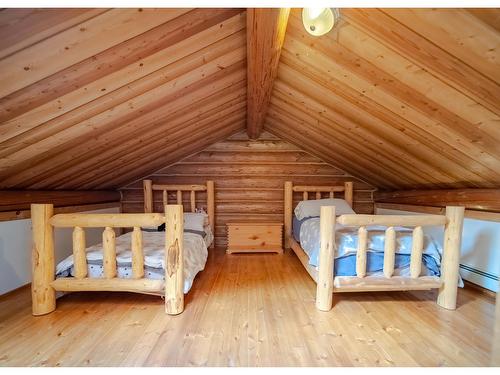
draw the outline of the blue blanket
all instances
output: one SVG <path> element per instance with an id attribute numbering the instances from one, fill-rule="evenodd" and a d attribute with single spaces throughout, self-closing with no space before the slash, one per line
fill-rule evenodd
<path id="1" fill-rule="evenodd" d="M 337 224 L 336 233 L 335 272 L 335 276 L 356 276 L 357 227 L 347 227 Z M 294 216 L 293 221 L 293 235 L 309 257 L 309 264 L 317 268 L 319 261 L 320 238 L 319 231 L 319 217 L 310 217 L 300 221 Z M 379 274 L 383 272 L 385 228 L 378 226 L 367 226 L 368 233 L 367 256 L 367 274 Z M 408 276 L 411 256 L 412 232 L 409 228 L 397 227 L 395 266 L 394 275 Z M 429 236 L 425 236 L 422 260 L 422 275 L 435 276 L 440 276 L 441 249 Z"/>

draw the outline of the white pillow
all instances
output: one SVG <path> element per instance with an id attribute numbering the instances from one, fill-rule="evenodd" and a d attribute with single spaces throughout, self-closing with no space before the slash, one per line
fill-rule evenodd
<path id="1" fill-rule="evenodd" d="M 295 215 L 298 220 L 302 220 L 308 217 L 320 217 L 320 210 L 321 206 L 335 206 L 336 210 L 336 215 L 351 214 L 356 214 L 349 205 L 344 199 L 338 199 L 334 198 L 332 199 L 326 199 L 308 200 L 299 202 L 294 211 Z"/>
<path id="2" fill-rule="evenodd" d="M 205 227 L 205 221 L 208 221 L 208 217 L 207 214 L 203 213 L 197 213 L 188 212 L 184 213 L 184 229 L 186 229 L 204 232 L 202 231 L 205 231 L 204 225 Z"/>

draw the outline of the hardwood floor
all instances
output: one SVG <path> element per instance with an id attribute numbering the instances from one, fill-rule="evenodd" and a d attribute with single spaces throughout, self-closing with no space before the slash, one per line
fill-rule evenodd
<path id="1" fill-rule="evenodd" d="M 56 312 L 35 319 L 30 312 L 30 294 L 27 288 L 0 298 L 0 366 L 306 366 L 489 366 L 495 315 L 495 299 L 470 288 L 459 290 L 458 311 L 447 311 L 436 306 L 436 292 L 334 294 L 334 309 L 326 314 L 316 310 L 314 304 L 315 285 L 295 256 L 288 251 L 283 255 L 257 254 L 225 255 L 223 248 L 211 252 L 205 271 L 198 275 L 190 292 L 186 297 L 186 310 L 182 315 L 172 317 L 165 314 L 163 300 L 158 297 L 123 293 L 73 293 L 58 299 Z"/>

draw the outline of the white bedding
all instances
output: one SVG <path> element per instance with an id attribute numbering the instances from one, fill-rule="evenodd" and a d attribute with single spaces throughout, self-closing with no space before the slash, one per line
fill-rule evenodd
<path id="1" fill-rule="evenodd" d="M 184 293 L 188 293 L 191 287 L 196 274 L 204 269 L 208 255 L 208 247 L 213 240 L 213 236 L 212 231 L 208 230 L 204 239 L 201 235 L 187 232 L 184 233 Z M 142 231 L 143 241 L 144 260 L 145 270 L 145 278 L 154 279 L 163 279 L 165 266 L 164 248 L 165 244 L 165 232 L 150 232 Z M 120 278 L 131 278 L 131 231 L 116 238 L 117 268 L 117 276 Z M 87 253 L 88 277 L 93 278 L 103 278 L 103 273 L 102 261 L 103 257 L 102 244 L 97 244 L 86 249 Z M 56 268 L 56 277 L 64 277 L 73 276 L 73 256 L 71 255 L 59 263 Z"/>

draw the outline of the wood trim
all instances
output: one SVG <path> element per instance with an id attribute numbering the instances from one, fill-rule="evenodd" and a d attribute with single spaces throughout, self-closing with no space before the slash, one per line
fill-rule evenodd
<path id="1" fill-rule="evenodd" d="M 280 55 L 284 40 L 290 9 L 288 8 L 247 8 L 247 134 L 252 139 L 257 139 L 263 127 L 265 117 L 271 96 L 274 80 L 277 75 Z"/>
<path id="2" fill-rule="evenodd" d="M 82 191 L 30 190 L 4 190 L 0 192 L 0 212 L 22 210 L 26 210 L 30 208 L 30 204 L 42 203 L 50 203 L 56 206 L 65 206 L 78 205 L 83 203 L 88 204 L 93 204 L 119 201 L 121 197 L 120 192 L 104 190 L 105 191 Z"/>
<path id="3" fill-rule="evenodd" d="M 63 213 L 69 213 L 87 211 L 92 211 L 97 210 L 117 207 L 121 207 L 121 203 L 118 201 L 116 202 L 102 203 L 86 205 L 81 205 L 62 207 L 58 207 L 54 208 L 54 213 L 58 214 Z M 31 218 L 31 210 L 21 210 L 17 211 L 12 211 L 0 212 L 0 221 L 7 221 L 29 219 Z"/>
<path id="4" fill-rule="evenodd" d="M 377 201 L 374 205 L 375 210 L 378 208 L 385 209 L 405 211 L 413 212 L 426 213 L 438 215 L 442 215 L 445 211 L 445 207 L 422 206 L 402 204 L 388 203 L 377 203 Z M 464 214 L 465 218 L 488 221 L 500 222 L 500 213 L 483 211 L 471 210 L 466 209 Z"/>
<path id="5" fill-rule="evenodd" d="M 482 211 L 500 212 L 500 189 L 452 189 L 450 190 L 411 190 L 389 191 L 377 191 L 374 195 L 374 200 L 378 203 L 390 203 L 403 204 L 420 205 L 442 207 L 453 205 L 463 206 L 467 209 Z"/>

